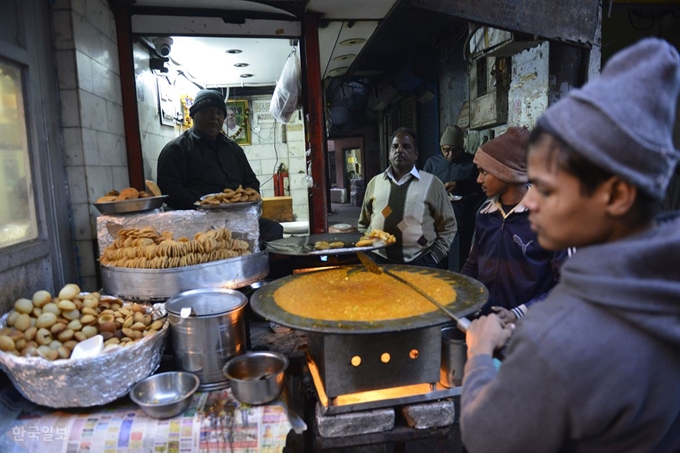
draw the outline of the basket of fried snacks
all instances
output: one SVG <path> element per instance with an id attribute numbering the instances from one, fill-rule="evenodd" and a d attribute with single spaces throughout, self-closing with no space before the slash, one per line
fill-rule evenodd
<path id="1" fill-rule="evenodd" d="M 106 404 L 128 393 L 133 385 L 153 373 L 159 366 L 168 331 L 167 317 L 162 303 L 151 306 L 130 303 L 111 296 L 103 296 L 98 293 L 82 293 L 76 284 L 68 284 L 55 296 L 44 290 L 35 292 L 32 297 L 20 298 L 14 302 L 14 308 L 0 318 L 0 366 L 6 373 L 17 390 L 29 400 L 40 405 L 56 408 L 85 407 Z M 93 338 L 100 334 L 103 343 L 101 352 L 91 357 L 72 359 L 71 354 L 78 344 Z"/>

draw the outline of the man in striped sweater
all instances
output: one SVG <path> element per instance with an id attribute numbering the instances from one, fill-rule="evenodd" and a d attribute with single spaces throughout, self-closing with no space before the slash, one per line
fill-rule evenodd
<path id="1" fill-rule="evenodd" d="M 374 258 L 383 263 L 394 263 L 434 267 L 446 256 L 457 229 L 454 213 L 443 184 L 438 178 L 429 173 L 417 170 L 415 164 L 418 154 L 417 140 L 415 132 L 406 128 L 398 128 L 392 137 L 389 156 L 390 166 L 382 173 L 376 176 L 368 183 L 358 224 L 360 232 L 369 232 L 377 228 L 396 236 L 396 243 L 388 248 L 376 250 L 373 254 Z"/>

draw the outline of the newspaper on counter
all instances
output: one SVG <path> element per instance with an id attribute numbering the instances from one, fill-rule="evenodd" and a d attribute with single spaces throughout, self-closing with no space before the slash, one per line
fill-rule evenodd
<path id="1" fill-rule="evenodd" d="M 7 388 L 0 393 L 0 451 L 8 453 L 67 453 L 83 451 L 114 451 L 121 453 L 160 451 L 181 453 L 204 452 L 218 453 L 279 452 L 284 448 L 288 433 L 292 429 L 298 434 L 308 429 L 303 420 L 291 409 L 286 391 L 270 405 L 256 406 L 243 405 L 234 399 L 230 389 L 195 394 L 190 406 L 182 415 L 169 419 L 160 420 L 147 417 L 143 411 L 127 399 L 122 399 L 101 408 L 55 411 L 36 405 L 25 399 L 14 388 Z"/>

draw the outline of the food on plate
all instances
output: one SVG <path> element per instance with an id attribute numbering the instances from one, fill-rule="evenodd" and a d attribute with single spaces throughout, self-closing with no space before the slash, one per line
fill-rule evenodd
<path id="1" fill-rule="evenodd" d="M 274 293 L 275 303 L 288 313 L 301 317 L 338 322 L 355 321 L 372 322 L 412 317 L 438 310 L 436 306 L 414 290 L 385 274 L 375 274 L 368 272 L 356 272 L 349 275 L 346 267 L 331 270 L 306 273 L 278 288 Z M 416 273 L 409 271 L 393 270 L 391 271 L 418 287 L 426 289 L 428 294 L 443 305 L 448 305 L 456 301 L 456 292 L 451 283 L 426 273 Z"/>
<path id="2" fill-rule="evenodd" d="M 146 180 L 145 182 L 145 186 L 149 194 L 150 192 L 151 196 L 160 196 L 163 194 L 162 193 L 159 187 L 154 181 L 150 180 Z"/>
<path id="3" fill-rule="evenodd" d="M 139 191 L 133 187 L 129 187 L 120 191 L 119 195 L 116 197 L 115 201 L 121 201 L 126 200 L 135 199 L 139 198 Z"/>
<path id="4" fill-rule="evenodd" d="M 236 190 L 228 189 L 224 189 L 223 192 L 214 194 L 207 195 L 196 203 L 200 205 L 213 205 L 228 204 L 242 202 L 247 202 L 260 201 L 262 196 L 253 188 L 244 188 L 240 185 Z"/>
<path id="5" fill-rule="evenodd" d="M 162 269 L 189 266 L 251 254 L 248 242 L 232 237 L 232 231 L 226 228 L 212 229 L 208 231 L 197 233 L 192 240 L 184 236 L 175 240 L 172 232 L 168 231 L 159 232 L 149 226 L 141 229 L 133 228 L 121 229 L 113 243 L 105 248 L 100 258 L 101 264 L 116 267 L 148 269 Z"/>
<path id="6" fill-rule="evenodd" d="M 329 246 L 331 249 L 340 248 L 344 247 L 344 243 L 340 241 L 330 242 Z"/>
<path id="7" fill-rule="evenodd" d="M 314 248 L 316 250 L 325 250 L 330 249 L 330 243 L 326 241 L 317 241 L 316 243 L 315 241 Z"/>
<path id="8" fill-rule="evenodd" d="M 365 233 L 355 245 L 357 247 L 364 247 L 373 245 L 377 241 L 383 242 L 387 245 L 395 244 L 396 240 L 395 236 L 382 230 L 375 229 L 370 232 Z"/>
<path id="9" fill-rule="evenodd" d="M 119 347 L 130 346 L 138 340 L 154 334 L 163 328 L 164 319 L 154 319 L 145 306 L 126 302 L 114 297 L 102 296 L 98 293 L 81 293 L 78 284 L 66 284 L 54 298 L 48 291 L 42 290 L 35 292 L 32 299 L 22 298 L 15 301 L 14 308 L 6 316 L 6 325 L 0 326 L 0 350 L 13 355 L 25 357 L 41 357 L 49 360 L 68 359 L 77 344 L 96 335 L 103 335 L 105 351 Z"/>
<path id="10" fill-rule="evenodd" d="M 159 188 L 153 181 L 147 180 L 145 183 L 147 190 L 138 191 L 135 187 L 128 187 L 121 190 L 120 192 L 114 189 L 110 191 L 105 195 L 97 199 L 95 203 L 105 203 L 154 197 L 163 195 L 162 194 Z"/>

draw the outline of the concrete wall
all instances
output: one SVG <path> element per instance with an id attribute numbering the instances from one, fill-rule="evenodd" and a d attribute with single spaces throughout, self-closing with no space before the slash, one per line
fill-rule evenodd
<path id="1" fill-rule="evenodd" d="M 546 41 L 537 46 L 523 51 L 513 56 L 511 65 L 512 73 L 508 97 L 508 126 L 525 126 L 530 129 L 534 126 L 538 118 L 548 108 L 549 64 L 549 45 Z"/>
<path id="2" fill-rule="evenodd" d="M 441 48 L 440 56 L 439 90 L 440 100 L 439 104 L 440 112 L 440 126 L 439 136 L 440 138 L 447 126 L 458 124 L 459 116 L 464 103 L 470 100 L 469 99 L 468 65 L 463 56 L 462 46 L 462 42 L 445 43 Z"/>
<path id="3" fill-rule="evenodd" d="M 88 291 L 97 290 L 96 277 L 96 253 L 94 247 L 96 240 L 96 218 L 98 212 L 92 203 L 112 189 L 129 187 L 116 33 L 114 17 L 105 0 L 61 0 L 53 3 L 53 33 L 61 112 L 61 123 L 64 140 L 67 181 L 72 212 L 72 224 L 76 255 L 78 282 L 82 289 Z"/>

